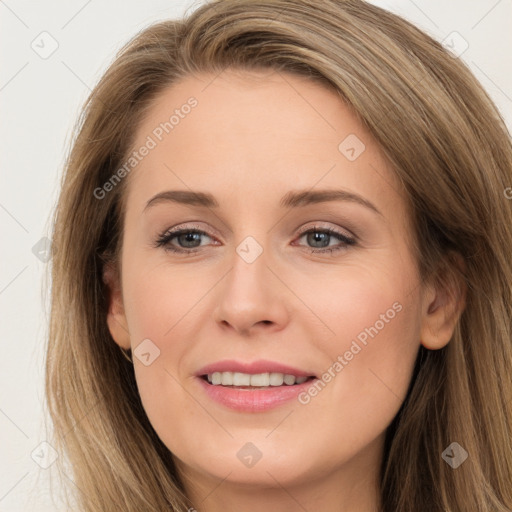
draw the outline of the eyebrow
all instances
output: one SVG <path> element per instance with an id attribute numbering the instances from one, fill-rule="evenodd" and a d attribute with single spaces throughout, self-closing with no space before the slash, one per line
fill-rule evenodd
<path id="1" fill-rule="evenodd" d="M 283 208 L 294 208 L 303 207 L 314 204 L 335 201 L 342 201 L 353 202 L 363 206 L 382 216 L 382 214 L 371 202 L 359 195 L 345 190 L 337 189 L 326 189 L 324 190 L 308 190 L 290 191 L 281 198 L 280 205 Z M 209 208 L 219 208 L 219 204 L 212 194 L 207 193 L 182 190 L 169 190 L 157 194 L 150 199 L 146 204 L 144 211 L 151 207 L 164 202 L 171 202 L 193 206 L 201 206 Z"/>

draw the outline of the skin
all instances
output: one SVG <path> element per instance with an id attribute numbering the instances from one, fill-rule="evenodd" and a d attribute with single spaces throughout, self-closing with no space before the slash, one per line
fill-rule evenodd
<path id="1" fill-rule="evenodd" d="M 191 75 L 158 96 L 138 130 L 133 148 L 141 147 L 155 128 L 193 95 L 199 103 L 129 174 L 120 277 L 110 268 L 104 274 L 112 290 L 107 322 L 114 341 L 122 348 L 135 350 L 143 339 L 150 339 L 161 353 L 148 367 L 133 356 L 137 385 L 149 420 L 174 457 L 194 507 L 201 512 L 228 510 L 258 511 L 267 506 L 280 511 L 313 510 L 355 512 L 378 510 L 379 496 L 377 484 L 385 431 L 403 403 L 420 343 L 432 350 L 448 344 L 456 321 L 456 301 L 428 281 L 421 282 L 411 248 L 411 216 L 402 189 L 377 144 L 335 92 L 305 78 L 283 73 L 227 70 L 220 75 Z M 307 405 L 292 401 L 263 413 L 236 412 L 210 400 L 199 385 L 194 373 L 206 364 L 225 359 L 279 361 L 320 376 L 351 347 L 352 341 L 398 301 L 402 308 Z M 381 214 L 353 201 L 332 201 L 295 208 L 281 208 L 278 202 L 290 190 L 345 189 L 371 202 Z M 204 230 L 197 253 L 176 254 L 154 245 L 160 234 L 176 226 Z M 219 209 L 160 201 L 145 210 L 146 203 L 158 193 L 173 189 L 209 192 L 218 200 Z M 343 247 L 331 253 L 311 253 L 323 247 L 298 229 L 332 228 L 357 238 L 357 244 L 345 246 L 337 239 L 324 234 L 330 247 Z M 365 143 L 365 150 L 352 162 L 337 147 L 351 133 Z M 249 264 L 235 250 L 247 236 L 252 236 L 264 251 Z M 248 469 L 235 454 L 249 441 L 263 454 L 254 466 Z M 184 249 L 193 243 L 173 238 L 172 245 Z"/>

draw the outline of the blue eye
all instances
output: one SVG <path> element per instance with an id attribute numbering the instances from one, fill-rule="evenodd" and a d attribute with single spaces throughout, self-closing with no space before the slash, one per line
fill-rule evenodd
<path id="1" fill-rule="evenodd" d="M 312 253 L 320 253 L 331 252 L 344 249 L 348 246 L 355 245 L 356 241 L 355 239 L 333 229 L 329 228 L 317 228 L 315 227 L 302 233 L 299 239 L 305 237 L 306 237 L 308 243 L 313 245 L 313 250 L 309 251 Z M 330 243 L 332 239 L 338 240 L 339 244 L 332 247 Z"/>
<path id="2" fill-rule="evenodd" d="M 201 237 L 205 236 L 209 238 L 213 238 L 207 233 L 199 229 L 184 228 L 162 233 L 157 239 L 155 243 L 155 247 L 163 247 L 165 250 L 177 253 L 189 254 L 197 252 L 205 244 L 201 244 Z M 342 233 L 330 228 L 320 228 L 314 227 L 300 234 L 299 240 L 306 237 L 307 243 L 313 245 L 309 248 L 311 253 L 331 253 L 338 250 L 345 249 L 349 246 L 357 244 L 355 238 L 350 237 Z M 338 240 L 339 244 L 332 246 L 330 243 L 333 239 Z M 175 239 L 179 245 L 178 246 L 172 243 Z"/>
<path id="3" fill-rule="evenodd" d="M 201 246 L 201 236 L 205 235 L 210 238 L 208 234 L 203 231 L 195 229 L 181 229 L 176 231 L 166 232 L 160 235 L 156 242 L 156 247 L 162 247 L 173 252 L 186 253 L 197 252 L 199 246 Z M 171 243 L 175 239 L 181 244 L 185 244 L 181 247 L 177 247 Z"/>

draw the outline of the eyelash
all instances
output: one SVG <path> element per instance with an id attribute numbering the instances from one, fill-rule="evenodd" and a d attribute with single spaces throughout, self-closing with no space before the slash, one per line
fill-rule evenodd
<path id="1" fill-rule="evenodd" d="M 174 253 L 187 254 L 198 252 L 201 247 L 192 248 L 188 249 L 184 248 L 178 248 L 170 244 L 171 240 L 181 235 L 191 233 L 205 235 L 212 238 L 207 232 L 196 228 L 183 228 L 170 231 L 166 231 L 159 235 L 155 242 L 154 246 L 158 248 L 162 247 L 166 250 Z M 356 239 L 348 236 L 332 228 L 327 228 L 313 227 L 303 231 L 299 234 L 299 238 L 311 233 L 324 233 L 336 238 L 343 243 L 339 246 L 333 247 L 328 247 L 321 249 L 310 248 L 310 253 L 332 253 L 356 244 Z"/>

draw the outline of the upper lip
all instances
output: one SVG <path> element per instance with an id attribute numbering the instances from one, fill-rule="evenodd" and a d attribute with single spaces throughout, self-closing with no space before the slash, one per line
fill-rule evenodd
<path id="1" fill-rule="evenodd" d="M 223 360 L 206 365 L 196 372 L 196 376 L 201 376 L 214 373 L 215 372 L 226 372 L 228 371 L 250 374 L 273 373 L 271 372 L 293 375 L 297 377 L 309 377 L 315 374 L 277 362 L 265 360 L 258 360 L 250 362 L 244 362 L 232 360 Z"/>

